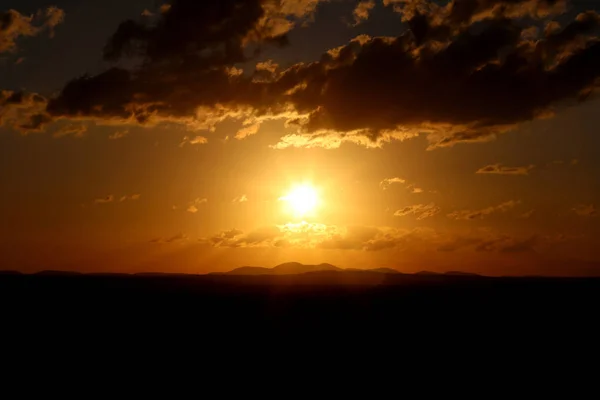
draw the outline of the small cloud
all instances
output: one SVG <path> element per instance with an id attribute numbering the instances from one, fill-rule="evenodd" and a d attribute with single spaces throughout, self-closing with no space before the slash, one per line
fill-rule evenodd
<path id="1" fill-rule="evenodd" d="M 485 174 L 508 175 L 528 175 L 530 170 L 536 167 L 533 165 L 526 166 L 512 167 L 503 166 L 500 164 L 494 164 L 483 167 L 476 171 L 477 174 Z"/>
<path id="2" fill-rule="evenodd" d="M 143 9 L 145 10 L 140 14 L 145 17 L 150 17 L 154 16 L 154 13 L 153 13 L 147 9 Z"/>
<path id="3" fill-rule="evenodd" d="M 19 65 L 23 63 L 26 60 L 25 57 L 21 57 L 19 58 L 15 61 L 15 65 Z"/>
<path id="4" fill-rule="evenodd" d="M 204 144 L 208 143 L 208 139 L 202 136 L 198 136 L 191 138 L 187 136 L 185 136 L 179 146 L 179 147 L 183 147 L 186 144 L 195 145 Z"/>
<path id="5" fill-rule="evenodd" d="M 581 204 L 576 206 L 571 210 L 579 216 L 584 217 L 594 217 L 598 216 L 598 211 L 595 206 L 591 204 L 587 205 L 583 204 Z"/>
<path id="6" fill-rule="evenodd" d="M 380 187 L 384 190 L 385 190 L 394 184 L 405 184 L 407 180 L 397 177 L 393 177 L 395 178 L 387 178 L 381 181 L 380 183 Z"/>
<path id="7" fill-rule="evenodd" d="M 573 159 L 567 162 L 563 160 L 555 160 L 547 164 L 548 167 L 556 165 L 562 165 L 569 164 L 572 166 L 578 165 L 580 162 L 580 160 L 578 159 Z"/>
<path id="8" fill-rule="evenodd" d="M 457 220 L 470 220 L 483 219 L 491 214 L 499 212 L 504 212 L 508 211 L 516 206 L 520 204 L 520 201 L 515 201 L 511 200 L 496 206 L 492 206 L 484 209 L 478 210 L 464 210 L 456 211 L 447 215 L 449 218 Z"/>
<path id="9" fill-rule="evenodd" d="M 88 128 L 84 125 L 69 124 L 62 127 L 56 131 L 53 135 L 54 138 L 60 138 L 68 136 L 72 136 L 74 138 L 83 138 Z"/>
<path id="10" fill-rule="evenodd" d="M 171 243 L 181 241 L 185 241 L 189 239 L 189 238 L 186 234 L 180 233 L 178 234 L 173 236 L 167 239 L 166 240 L 167 243 Z"/>
<path id="11" fill-rule="evenodd" d="M 189 240 L 189 236 L 185 234 L 181 233 L 179 233 L 175 235 L 168 238 L 163 238 L 161 237 L 153 239 L 149 242 L 154 243 L 172 243 L 181 242 Z"/>
<path id="12" fill-rule="evenodd" d="M 206 198 L 198 198 L 188 204 L 187 212 L 194 213 L 198 212 L 199 211 L 198 206 L 202 204 L 204 204 L 208 202 L 208 199 Z"/>
<path id="13" fill-rule="evenodd" d="M 389 178 L 385 179 L 380 182 L 380 186 L 383 190 L 387 190 L 391 185 L 398 184 L 405 185 L 406 189 L 413 194 L 419 194 L 424 193 L 424 189 L 416 186 L 415 184 L 409 183 L 404 179 L 397 177 Z"/>
<path id="14" fill-rule="evenodd" d="M 432 217 L 438 214 L 442 210 L 433 203 L 427 205 L 423 204 L 408 206 L 395 212 L 393 216 L 400 217 L 404 217 L 410 215 L 415 215 L 417 220 L 421 220 Z"/>
<path id="15" fill-rule="evenodd" d="M 354 10 L 353 14 L 355 22 L 354 27 L 365 21 L 369 18 L 370 12 L 375 6 L 375 0 L 364 0 L 359 3 Z"/>
<path id="16" fill-rule="evenodd" d="M 94 200 L 94 203 L 97 204 L 105 204 L 113 202 L 115 199 L 116 198 L 112 195 L 108 195 L 108 196 L 102 198 L 98 198 Z"/>
<path id="17" fill-rule="evenodd" d="M 228 76 L 235 78 L 243 75 L 244 71 L 243 69 L 233 66 L 231 67 L 226 67 L 225 70 Z"/>
<path id="18" fill-rule="evenodd" d="M 141 195 L 139 194 L 135 194 L 131 195 L 125 195 L 121 197 L 119 201 L 121 202 L 128 201 L 135 201 L 140 199 Z"/>
<path id="19" fill-rule="evenodd" d="M 237 203 L 247 202 L 248 200 L 247 196 L 244 193 L 244 195 L 237 197 L 232 200 L 232 202 Z"/>
<path id="20" fill-rule="evenodd" d="M 95 199 L 93 203 L 96 204 L 105 204 L 115 202 L 117 202 L 117 198 L 119 203 L 121 203 L 127 201 L 135 201 L 139 200 L 141 196 L 140 194 L 124 195 L 120 197 L 116 197 L 112 194 L 105 197 Z"/>
<path id="21" fill-rule="evenodd" d="M 108 139 L 111 140 L 115 140 L 120 139 L 128 135 L 129 131 L 128 130 L 125 130 L 121 131 L 117 131 L 109 135 Z"/>
<path id="22" fill-rule="evenodd" d="M 535 213 L 535 210 L 532 209 L 532 210 L 526 212 L 520 215 L 519 218 L 524 219 L 528 219 L 532 217 Z"/>
<path id="23" fill-rule="evenodd" d="M 258 131 L 259 130 L 261 125 L 260 123 L 257 123 L 243 128 L 238 131 L 235 136 L 236 139 L 241 140 L 247 138 L 248 136 L 255 135 Z"/>
<path id="24" fill-rule="evenodd" d="M 5 11 L 0 11 L 0 53 L 9 52 L 13 52 L 17 50 L 17 40 L 22 37 L 33 37 L 47 30 L 50 37 L 54 37 L 54 28 L 65 20 L 65 11 L 56 7 L 49 7 L 44 10 L 38 10 L 38 12 L 31 16 L 23 15 L 12 9 Z"/>

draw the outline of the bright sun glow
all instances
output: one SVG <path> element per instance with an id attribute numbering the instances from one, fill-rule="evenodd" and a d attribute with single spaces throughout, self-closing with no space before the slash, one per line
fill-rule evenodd
<path id="1" fill-rule="evenodd" d="M 311 185 L 300 185 L 292 188 L 288 194 L 280 198 L 280 200 L 286 201 L 292 212 L 301 217 L 314 212 L 319 202 L 319 197 L 317 192 Z"/>

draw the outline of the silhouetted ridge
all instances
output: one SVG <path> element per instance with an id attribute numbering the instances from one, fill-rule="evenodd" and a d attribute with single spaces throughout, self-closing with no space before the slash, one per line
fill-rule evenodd
<path id="1" fill-rule="evenodd" d="M 422 271 L 415 273 L 415 275 L 441 275 L 440 273 L 429 271 Z"/>
<path id="2" fill-rule="evenodd" d="M 78 276 L 82 275 L 82 273 L 73 271 L 64 271 L 48 270 L 44 270 L 46 271 L 41 271 L 34 274 L 34 275 L 51 276 Z"/>
<path id="3" fill-rule="evenodd" d="M 258 267 L 246 266 L 244 267 L 240 267 L 233 270 L 225 273 L 227 275 L 266 275 L 273 274 L 273 270 L 268 268 L 262 267 Z"/>
<path id="4" fill-rule="evenodd" d="M 351 268 L 343 269 L 331 264 L 325 263 L 314 265 L 308 265 L 296 262 L 287 262 L 271 268 L 248 266 L 240 267 L 228 272 L 220 273 L 213 273 L 210 275 L 297 275 L 311 273 L 335 272 L 348 274 L 356 272 L 365 273 L 364 272 L 381 274 L 408 275 L 392 268 L 385 268 L 385 267 L 370 269 Z M 453 276 L 476 277 L 481 275 L 472 273 L 457 271 L 451 271 L 443 273 L 428 271 L 421 271 L 413 274 L 419 276 Z"/>
<path id="5" fill-rule="evenodd" d="M 375 268 L 377 269 L 372 269 L 366 270 L 370 272 L 375 272 L 389 274 L 399 274 L 400 272 L 394 269 L 388 268 Z"/>
<path id="6" fill-rule="evenodd" d="M 273 273 L 278 274 L 299 274 L 311 272 L 326 271 L 343 271 L 342 269 L 337 267 L 330 264 L 309 265 L 305 265 L 300 263 L 295 262 L 291 262 L 278 265 L 272 269 Z"/>
<path id="7" fill-rule="evenodd" d="M 445 273 L 445 275 L 454 276 L 466 276 L 479 277 L 480 275 L 475 273 L 471 273 L 459 271 L 449 271 Z"/>

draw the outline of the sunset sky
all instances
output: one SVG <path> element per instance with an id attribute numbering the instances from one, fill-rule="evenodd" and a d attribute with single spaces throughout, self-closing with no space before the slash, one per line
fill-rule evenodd
<path id="1" fill-rule="evenodd" d="M 182 0 L 1 0 L 0 11 L 0 268 L 30 272 L 53 269 L 93 272 L 173 272 L 200 273 L 229 270 L 242 265 L 273 266 L 282 262 L 331 263 L 344 268 L 390 267 L 404 272 L 458 270 L 493 275 L 600 275 L 600 100 L 595 89 L 600 77 L 600 6 L 597 1 L 535 0 L 230 0 L 208 1 Z"/>

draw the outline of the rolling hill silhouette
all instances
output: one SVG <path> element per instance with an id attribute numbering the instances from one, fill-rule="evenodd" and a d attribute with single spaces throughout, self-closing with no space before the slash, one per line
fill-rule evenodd
<path id="1" fill-rule="evenodd" d="M 399 273 L 398 271 L 388 268 L 366 269 L 358 269 L 354 268 L 350 269 L 343 269 L 328 263 L 323 263 L 316 265 L 308 265 L 295 262 L 288 262 L 276 266 L 272 268 L 249 266 L 240 267 L 228 272 L 224 273 L 225 275 L 237 275 L 241 276 L 246 275 L 297 275 L 309 273 L 334 272 L 365 272 L 388 273 Z M 220 275 L 223 275 L 223 273 L 216 273 Z"/>

